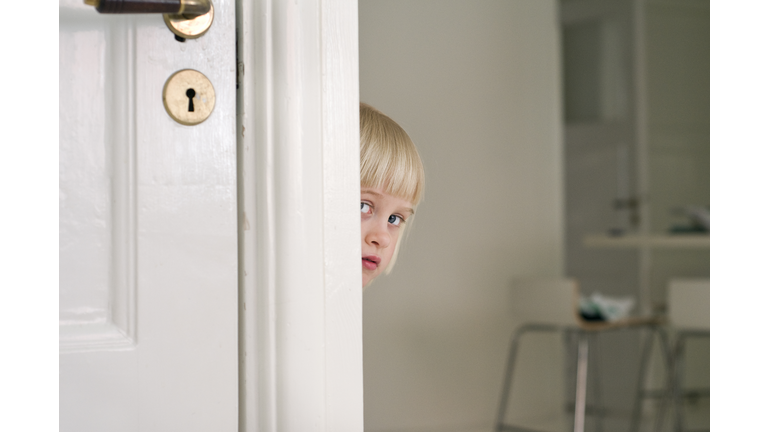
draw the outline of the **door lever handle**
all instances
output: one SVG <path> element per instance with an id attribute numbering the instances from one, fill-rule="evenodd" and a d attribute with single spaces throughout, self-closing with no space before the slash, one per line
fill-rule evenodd
<path id="1" fill-rule="evenodd" d="M 180 41 L 197 38 L 203 35 L 209 28 L 213 20 L 213 5 L 211 0 L 84 0 L 85 4 L 95 7 L 96 11 L 103 14 L 133 14 L 162 13 L 165 21 L 170 30 L 175 34 Z"/>
<path id="2" fill-rule="evenodd" d="M 191 18 L 208 13 L 211 8 L 211 4 L 209 0 L 85 0 L 85 4 L 95 7 L 99 13 L 114 14 L 158 13 L 180 15 Z"/>

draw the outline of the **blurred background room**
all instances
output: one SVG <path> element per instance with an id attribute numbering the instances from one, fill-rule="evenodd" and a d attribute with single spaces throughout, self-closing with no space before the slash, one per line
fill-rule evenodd
<path id="1" fill-rule="evenodd" d="M 494 430 L 510 337 L 523 318 L 514 312 L 514 282 L 522 278 L 571 278 L 579 282 L 581 293 L 634 298 L 633 315 L 667 316 L 668 286 L 673 279 L 709 279 L 709 0 L 359 0 L 360 97 L 404 126 L 420 150 L 427 176 L 426 195 L 393 272 L 368 287 L 364 295 L 364 350 L 365 428 L 367 432 L 477 432 Z M 572 385 L 563 366 L 576 360 L 556 336 L 533 338 L 521 353 L 507 417 L 550 430 L 568 430 L 573 412 Z M 636 394 L 643 331 L 606 332 L 591 353 L 599 368 L 603 431 L 628 430 Z M 686 380 L 694 387 L 709 386 L 709 339 L 693 341 L 687 352 Z M 690 428 L 709 427 L 709 394 L 685 398 L 682 404 Z M 651 360 L 650 386 L 664 387 L 660 349 Z M 650 430 L 659 402 L 644 403 L 641 430 Z M 598 430 L 592 414 L 586 430 Z M 672 430 L 671 414 L 663 430 Z"/>

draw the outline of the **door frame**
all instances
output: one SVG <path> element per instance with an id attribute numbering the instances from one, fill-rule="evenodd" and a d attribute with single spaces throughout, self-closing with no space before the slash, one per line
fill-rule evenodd
<path id="1" fill-rule="evenodd" d="M 277 0 L 237 1 L 238 79 L 238 137 L 239 324 L 240 430 L 265 432 L 283 430 L 328 431 L 363 431 L 362 300 L 360 257 L 360 221 L 355 212 L 359 203 L 359 93 L 357 0 L 311 0 L 291 3 Z"/>

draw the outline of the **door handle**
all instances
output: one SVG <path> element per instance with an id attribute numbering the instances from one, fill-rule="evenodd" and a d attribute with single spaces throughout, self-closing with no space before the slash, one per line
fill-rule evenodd
<path id="1" fill-rule="evenodd" d="M 182 42 L 186 39 L 194 39 L 203 35 L 210 27 L 213 21 L 214 9 L 211 0 L 84 0 L 85 4 L 95 7 L 96 11 L 103 14 L 133 14 L 162 13 L 166 24 L 172 32 L 176 35 L 176 39 Z"/>

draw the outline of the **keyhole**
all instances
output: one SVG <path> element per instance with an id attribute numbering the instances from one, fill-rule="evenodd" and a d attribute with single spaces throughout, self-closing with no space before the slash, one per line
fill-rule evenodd
<path id="1" fill-rule="evenodd" d="M 190 112 L 194 112 L 194 108 L 193 99 L 196 93 L 194 89 L 190 88 L 186 91 L 186 95 L 189 99 L 188 111 Z"/>

